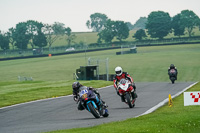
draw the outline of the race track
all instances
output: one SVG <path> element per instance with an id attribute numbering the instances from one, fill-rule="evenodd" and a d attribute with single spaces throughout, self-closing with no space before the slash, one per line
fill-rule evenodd
<path id="1" fill-rule="evenodd" d="M 148 110 L 161 102 L 167 98 L 169 94 L 174 95 L 183 90 L 195 82 L 178 82 L 174 84 L 167 82 L 158 83 L 154 82 L 148 83 L 136 83 L 137 89 L 138 98 L 137 98 L 135 107 L 131 109 L 126 104 L 121 102 L 121 98 L 117 95 L 113 86 L 104 88 L 99 90 L 102 98 L 107 103 L 110 115 L 106 118 L 95 119 L 92 114 L 85 110 L 83 111 L 77 111 L 77 104 L 73 100 L 72 96 L 63 97 L 44 100 L 28 103 L 18 105 L 4 108 L 0 108 L 0 133 L 33 133 L 50 131 L 64 129 L 65 129 L 94 126 L 97 125 L 114 121 L 124 120 L 130 118 L 138 116 L 144 113 Z"/>

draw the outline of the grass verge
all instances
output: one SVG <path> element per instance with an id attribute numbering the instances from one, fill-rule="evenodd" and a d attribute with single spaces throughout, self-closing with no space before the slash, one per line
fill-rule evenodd
<path id="1" fill-rule="evenodd" d="M 68 81 L 62 81 L 52 82 L 38 81 L 10 82 L 0 82 L 0 107 L 2 107 L 20 103 L 36 100 L 41 99 L 43 99 L 55 97 L 68 95 L 72 94 L 72 88 L 71 86 L 74 81 L 72 80 Z M 110 85 L 113 83 L 110 81 L 100 81 L 102 82 L 97 81 L 93 80 L 95 81 L 81 81 L 81 83 L 87 86 L 91 86 L 95 88 L 98 88 Z"/>

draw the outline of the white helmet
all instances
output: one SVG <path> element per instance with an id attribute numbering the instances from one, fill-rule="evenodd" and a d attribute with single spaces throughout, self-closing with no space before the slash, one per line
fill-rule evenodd
<path id="1" fill-rule="evenodd" d="M 116 75 L 119 76 L 122 74 L 122 68 L 119 66 L 118 65 L 115 69 Z"/>

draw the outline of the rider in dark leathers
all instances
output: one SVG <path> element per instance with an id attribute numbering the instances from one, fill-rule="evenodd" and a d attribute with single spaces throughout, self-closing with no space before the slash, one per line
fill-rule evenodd
<path id="1" fill-rule="evenodd" d="M 84 110 L 84 108 L 81 104 L 79 100 L 79 95 L 78 97 L 79 89 L 79 88 L 83 86 L 83 85 L 78 82 L 74 82 L 72 85 L 73 91 L 73 96 L 74 102 L 75 100 L 78 104 L 78 110 Z M 105 102 L 101 99 L 99 92 L 94 88 L 90 87 L 88 87 L 90 91 L 91 89 L 96 95 L 97 93 L 98 98 L 101 100 L 104 107 L 108 107 Z"/>
<path id="2" fill-rule="evenodd" d="M 170 70 L 173 69 L 176 71 L 176 76 L 175 74 L 176 81 L 177 79 L 178 71 L 174 64 L 171 64 L 169 68 L 168 69 L 168 74 L 170 79 Z"/>

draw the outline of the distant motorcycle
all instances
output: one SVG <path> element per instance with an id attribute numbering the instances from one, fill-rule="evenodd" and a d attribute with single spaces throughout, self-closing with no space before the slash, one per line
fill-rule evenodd
<path id="1" fill-rule="evenodd" d="M 175 82 L 177 73 L 175 69 L 171 69 L 169 72 L 169 76 L 172 83 L 173 85 Z"/>
<path id="2" fill-rule="evenodd" d="M 98 97 L 93 91 L 88 89 L 88 87 L 84 87 L 86 86 L 82 87 L 81 86 L 79 93 L 79 99 L 80 101 L 82 106 L 92 114 L 94 114 L 92 115 L 96 118 L 100 118 L 101 116 L 106 117 L 110 116 L 109 115 L 108 109 L 107 108 L 103 106 L 102 102 Z"/>
<path id="3" fill-rule="evenodd" d="M 130 81 L 123 78 L 124 79 L 121 79 L 118 85 L 119 94 L 124 97 L 125 101 L 125 103 L 129 105 L 130 108 L 133 108 L 135 105 L 136 98 L 134 98 L 134 90 Z"/>

